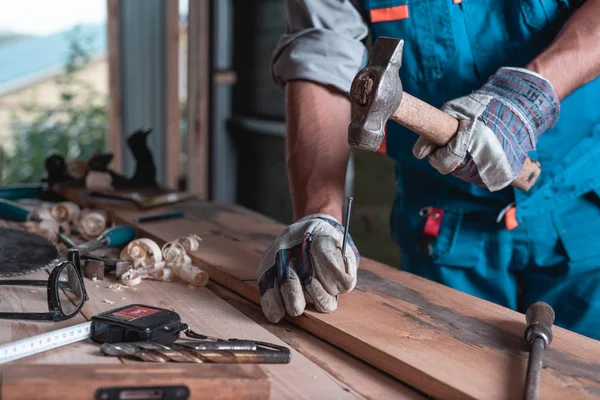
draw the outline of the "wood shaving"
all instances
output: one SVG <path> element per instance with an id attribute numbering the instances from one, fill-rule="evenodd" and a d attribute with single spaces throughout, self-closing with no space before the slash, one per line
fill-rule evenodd
<path id="1" fill-rule="evenodd" d="M 175 240 L 182 245 L 186 251 L 191 252 L 198 250 L 200 243 L 202 240 L 198 235 L 194 234 L 189 234 L 191 235 L 179 237 L 179 238 Z"/>
<path id="2" fill-rule="evenodd" d="M 185 264 L 174 268 L 175 274 L 183 281 L 198 287 L 203 287 L 208 283 L 209 279 L 209 275 L 204 271 L 198 267 L 194 265 L 190 264 Z"/>
<path id="3" fill-rule="evenodd" d="M 191 259 L 187 254 L 185 249 L 183 245 L 176 241 L 172 241 L 166 243 L 162 248 L 162 252 L 165 262 L 171 267 L 177 267 L 182 265 L 191 263 Z"/>
<path id="4" fill-rule="evenodd" d="M 39 208 L 35 208 L 32 212 L 32 215 L 36 215 L 35 216 L 43 221 L 48 220 L 55 220 L 52 215 L 49 207 L 37 207 Z"/>
<path id="5" fill-rule="evenodd" d="M 136 239 L 128 244 L 122 251 L 120 256 L 121 260 L 130 260 L 133 264 L 133 268 L 124 273 L 121 277 L 122 282 L 129 287 L 139 285 L 143 279 L 151 279 L 165 281 L 170 281 L 177 278 L 195 287 L 202 287 L 208 283 L 209 275 L 197 266 L 193 265 L 190 257 L 186 252 L 198 250 L 201 239 L 198 235 L 183 236 L 166 243 L 161 248 L 152 240 L 145 238 Z"/>
<path id="6" fill-rule="evenodd" d="M 131 289 L 131 287 L 118 283 L 113 283 L 108 286 L 108 289 L 115 292 L 120 291 L 124 289 Z"/>
<path id="7" fill-rule="evenodd" d="M 162 261 L 162 253 L 160 247 L 155 242 L 150 239 L 145 238 L 142 238 L 131 241 L 122 251 L 120 256 L 121 260 L 132 260 L 134 268 L 139 268 L 140 266 L 144 268 L 150 268 Z"/>
<path id="8" fill-rule="evenodd" d="M 143 275 L 138 272 L 139 271 L 134 270 L 130 270 L 128 271 L 122 275 L 121 279 L 124 285 L 131 286 L 135 286 L 140 284 L 142 280 Z"/>
<path id="9" fill-rule="evenodd" d="M 80 217 L 77 224 L 79 233 L 86 239 L 91 240 L 97 237 L 108 228 L 108 219 L 106 213 L 102 211 L 94 210 L 85 210 L 81 212 Z"/>
<path id="10" fill-rule="evenodd" d="M 161 261 L 154 264 L 154 265 L 150 267 L 145 269 L 145 273 L 149 275 L 155 275 L 159 273 L 165 266 L 167 264 L 163 261 Z"/>
<path id="11" fill-rule="evenodd" d="M 54 220 L 60 223 L 69 222 L 76 220 L 79 215 L 81 211 L 80 207 L 76 204 L 72 202 L 61 202 L 54 205 L 50 208 L 50 214 Z"/>
<path id="12" fill-rule="evenodd" d="M 174 279 L 175 275 L 172 268 L 168 267 L 166 267 L 156 272 L 155 277 L 156 279 L 164 281 L 171 281 Z"/>

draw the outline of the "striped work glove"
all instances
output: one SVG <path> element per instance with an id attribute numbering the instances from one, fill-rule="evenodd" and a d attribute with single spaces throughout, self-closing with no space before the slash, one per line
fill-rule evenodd
<path id="1" fill-rule="evenodd" d="M 458 118 L 460 122 L 457 136 L 444 147 L 438 148 L 423 138 L 419 138 L 413 148 L 413 153 L 419 160 L 427 156 L 431 165 L 444 175 L 449 173 L 461 179 L 493 191 L 498 191 L 511 184 L 522 168 L 529 151 L 535 148 L 539 136 L 554 125 L 558 119 L 560 107 L 558 96 L 549 82 L 539 75 L 526 69 L 503 67 L 494 74 L 483 87 L 469 95 L 448 102 L 441 108 L 445 112 Z"/>
<path id="2" fill-rule="evenodd" d="M 346 260 L 342 256 L 343 232 L 344 228 L 331 216 L 324 214 L 314 214 L 301 219 L 284 230 L 262 257 L 257 274 L 258 284 L 261 295 L 261 304 L 263 312 L 270 322 L 277 323 L 284 317 L 286 312 L 291 316 L 298 316 L 303 313 L 307 302 L 312 302 L 319 312 L 332 312 L 337 308 L 338 302 L 337 296 L 352 290 L 356 286 L 359 254 L 351 238 L 347 235 Z"/>

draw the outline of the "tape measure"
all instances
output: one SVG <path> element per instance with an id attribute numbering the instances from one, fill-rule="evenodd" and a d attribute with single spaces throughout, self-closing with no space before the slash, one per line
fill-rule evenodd
<path id="1" fill-rule="evenodd" d="M 20 340 L 6 344 L 0 346 L 0 364 L 2 364 L 19 359 L 43 352 L 79 341 L 84 340 L 91 337 L 91 331 L 92 321 L 85 323 Z"/>
<path id="2" fill-rule="evenodd" d="M 173 311 L 145 305 L 133 304 L 105 312 L 92 317 L 91 321 L 84 323 L 9 343 L 0 345 L 0 364 L 23 358 L 90 338 L 97 343 L 116 343 L 149 341 L 164 344 L 170 344 L 177 340 L 181 331 L 185 329 L 186 325 L 181 323 L 179 315 Z"/>

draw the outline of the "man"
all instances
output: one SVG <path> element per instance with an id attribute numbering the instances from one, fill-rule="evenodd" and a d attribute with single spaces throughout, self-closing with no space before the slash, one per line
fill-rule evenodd
<path id="1" fill-rule="evenodd" d="M 600 0 L 484 0 L 287 0 L 288 32 L 282 36 L 273 58 L 273 77 L 286 90 L 288 172 L 296 222 L 286 229 L 263 256 L 258 272 L 263 311 L 269 320 L 277 323 L 286 313 L 295 317 L 303 312 L 308 300 L 322 313 L 336 310 L 338 296 L 354 289 L 360 255 L 351 241 L 343 258 L 341 248 L 343 229 L 340 225 L 349 148 L 347 140 L 350 111 L 348 94 L 353 78 L 366 62 L 366 40 L 383 36 L 400 38 L 405 41 L 400 77 L 405 91 L 460 119 L 460 129 L 454 140 L 444 147 L 437 149 L 392 121 L 387 126 L 386 153 L 397 162 L 397 194 L 391 218 L 393 235 L 402 250 L 402 269 L 522 312 L 534 301 L 547 301 L 556 311 L 556 324 L 600 340 L 600 78 Z M 542 165 L 542 175 L 527 193 L 510 186 L 528 154 Z M 439 232 L 424 232 L 425 221 L 439 225 Z"/>

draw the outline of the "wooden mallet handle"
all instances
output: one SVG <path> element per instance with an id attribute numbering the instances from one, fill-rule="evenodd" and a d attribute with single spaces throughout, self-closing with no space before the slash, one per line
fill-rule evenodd
<path id="1" fill-rule="evenodd" d="M 458 130 L 459 125 L 459 121 L 450 115 L 404 92 L 402 96 L 401 104 L 392 115 L 391 119 L 423 137 L 429 141 L 439 146 L 444 146 L 454 137 Z M 517 188 L 526 191 L 530 189 L 535 183 L 541 171 L 540 164 L 527 157 L 522 169 L 511 185 Z"/>

